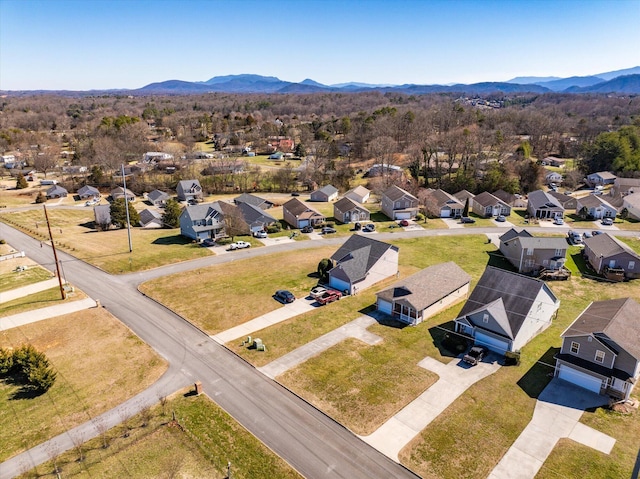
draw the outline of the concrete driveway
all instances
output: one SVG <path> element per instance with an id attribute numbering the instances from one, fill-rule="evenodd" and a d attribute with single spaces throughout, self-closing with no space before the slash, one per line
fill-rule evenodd
<path id="1" fill-rule="evenodd" d="M 464 228 L 465 226 L 459 221 L 461 220 L 450 218 L 440 218 L 445 224 L 449 229 Z"/>
<path id="2" fill-rule="evenodd" d="M 425 358 L 418 365 L 439 375 L 439 379 L 432 386 L 405 407 L 370 435 L 360 438 L 393 460 L 399 462 L 398 453 L 404 447 L 473 384 L 497 371 L 500 366 L 497 362 L 495 354 L 489 354 L 481 363 L 472 367 L 457 358 L 446 364 L 430 357 Z"/>
<path id="3" fill-rule="evenodd" d="M 510 228 L 515 227 L 515 225 L 509 221 L 499 222 L 493 218 L 492 217 L 492 222 L 495 226 L 503 228 Z"/>
<path id="4" fill-rule="evenodd" d="M 588 391 L 556 378 L 541 393 L 537 401 L 532 419 L 489 476 L 488 479 L 533 479 L 536 475 L 560 438 L 568 438 L 606 454 L 610 454 L 616 440 L 579 422 L 585 409 L 600 406 L 607 403 L 607 398 Z"/>
<path id="5" fill-rule="evenodd" d="M 279 244 L 290 243 L 296 241 L 286 236 L 282 236 L 280 237 L 276 237 L 258 238 L 258 240 L 266 246 L 271 246 Z"/>

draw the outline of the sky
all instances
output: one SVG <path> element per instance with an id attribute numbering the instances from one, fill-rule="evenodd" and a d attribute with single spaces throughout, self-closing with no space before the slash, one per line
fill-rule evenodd
<path id="1" fill-rule="evenodd" d="M 308 78 L 324 84 L 359 82 L 375 84 L 441 84 L 507 80 L 519 76 L 582 76 L 640 66 L 640 0 L 237 0 L 0 0 L 0 90 L 52 90 L 133 89 L 164 80 L 205 81 L 214 76 L 253 73 L 298 82 Z"/>

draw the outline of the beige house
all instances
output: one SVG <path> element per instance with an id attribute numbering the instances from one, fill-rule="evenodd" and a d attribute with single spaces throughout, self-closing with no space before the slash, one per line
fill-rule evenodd
<path id="1" fill-rule="evenodd" d="M 366 221 L 370 220 L 370 212 L 361 204 L 345 196 L 333 204 L 333 215 L 336 220 L 342 223 L 352 223 Z"/>
<path id="2" fill-rule="evenodd" d="M 315 226 L 325 221 L 325 217 L 317 211 L 296 198 L 292 198 L 283 205 L 283 220 L 294 228 L 302 228 L 306 226 Z"/>
<path id="3" fill-rule="evenodd" d="M 418 199 L 406 191 L 399 187 L 394 185 L 387 189 L 382 195 L 381 208 L 382 212 L 388 217 L 393 220 L 410 219 L 414 218 L 418 212 Z"/>
<path id="4" fill-rule="evenodd" d="M 535 237 L 525 230 L 518 232 L 512 228 L 500 237 L 500 251 L 507 260 L 516 268 L 519 273 L 527 273 L 538 272 L 543 269 L 556 270 L 560 269 L 565 263 L 568 245 L 565 238 L 557 237 Z"/>

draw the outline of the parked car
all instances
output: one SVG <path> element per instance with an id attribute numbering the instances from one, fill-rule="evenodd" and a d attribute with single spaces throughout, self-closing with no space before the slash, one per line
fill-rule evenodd
<path id="1" fill-rule="evenodd" d="M 375 230 L 375 224 L 371 224 L 366 224 L 362 229 L 363 232 L 374 232 Z"/>
<path id="2" fill-rule="evenodd" d="M 475 219 L 470 217 L 464 217 L 464 216 L 460 218 L 460 222 L 463 223 L 475 223 Z"/>
<path id="3" fill-rule="evenodd" d="M 254 232 L 253 236 L 257 238 L 267 238 L 268 236 L 266 231 L 257 231 L 255 232 Z"/>
<path id="4" fill-rule="evenodd" d="M 593 230 L 592 233 L 593 236 L 599 235 L 604 233 L 603 232 L 599 230 Z"/>
<path id="5" fill-rule="evenodd" d="M 296 192 L 292 192 L 291 195 L 291 196 L 296 197 L 300 196 L 300 193 Z"/>
<path id="6" fill-rule="evenodd" d="M 478 364 L 488 353 L 488 349 L 485 347 L 476 345 L 471 348 L 468 353 L 463 356 L 463 361 L 473 366 Z"/>
<path id="7" fill-rule="evenodd" d="M 567 235 L 569 239 L 570 242 L 574 245 L 578 245 L 583 244 L 583 242 L 582 235 L 578 232 L 570 230 Z"/>
<path id="8" fill-rule="evenodd" d="M 233 250 L 249 248 L 251 245 L 250 243 L 243 241 L 238 241 L 229 245 L 229 250 Z"/>
<path id="9" fill-rule="evenodd" d="M 335 233 L 337 232 L 335 228 L 329 227 L 323 227 L 321 231 L 323 235 L 324 234 L 330 234 Z"/>
<path id="10" fill-rule="evenodd" d="M 296 298 L 295 297 L 292 293 L 287 290 L 277 290 L 274 295 L 275 299 L 285 304 L 294 302 Z"/>
<path id="11" fill-rule="evenodd" d="M 207 239 L 201 240 L 203 241 L 199 244 L 203 247 L 211 247 L 215 246 L 215 242 L 214 239 L 210 238 L 205 238 Z"/>
<path id="12" fill-rule="evenodd" d="M 299 230 L 303 233 L 312 233 L 313 231 L 313 227 L 309 225 L 303 227 Z"/>
<path id="13" fill-rule="evenodd" d="M 500 215 L 495 218 L 495 220 L 498 222 L 506 222 L 506 217 L 504 215 Z"/>
<path id="14" fill-rule="evenodd" d="M 610 226 L 613 225 L 613 219 L 609 217 L 605 218 L 603 218 L 601 222 L 602 225 Z"/>
<path id="15" fill-rule="evenodd" d="M 198 201 L 197 200 L 192 198 L 193 199 L 189 199 L 187 202 L 188 205 L 197 205 L 198 203 Z"/>
<path id="16" fill-rule="evenodd" d="M 564 225 L 564 219 L 561 217 L 556 217 L 553 222 L 553 224 L 558 225 Z"/>
<path id="17" fill-rule="evenodd" d="M 403 227 L 406 227 L 410 225 L 408 224 L 410 224 L 408 220 L 400 220 L 398 224 Z"/>
<path id="18" fill-rule="evenodd" d="M 313 299 L 317 299 L 325 293 L 327 292 L 327 288 L 323 286 L 318 285 L 311 289 L 310 294 L 310 295 Z"/>
<path id="19" fill-rule="evenodd" d="M 327 290 L 327 291 L 317 298 L 316 299 L 319 304 L 324 305 L 338 300 L 342 297 L 342 293 L 339 292 L 335 290 Z"/>
<path id="20" fill-rule="evenodd" d="M 593 234 L 591 232 L 585 231 L 582 236 L 583 236 L 583 239 L 589 238 L 593 237 Z"/>

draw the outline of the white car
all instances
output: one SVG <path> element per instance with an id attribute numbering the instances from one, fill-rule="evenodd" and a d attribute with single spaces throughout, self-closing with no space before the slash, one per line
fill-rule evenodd
<path id="1" fill-rule="evenodd" d="M 229 250 L 233 250 L 240 249 L 248 248 L 252 245 L 250 243 L 243 241 L 238 241 L 229 245 Z"/>
<path id="2" fill-rule="evenodd" d="M 561 217 L 556 217 L 554 220 L 554 224 L 557 225 L 563 225 L 564 223 L 564 219 Z"/>
<path id="3" fill-rule="evenodd" d="M 267 232 L 263 231 L 258 231 L 254 232 L 253 236 L 257 238 L 266 238 L 268 237 Z"/>

